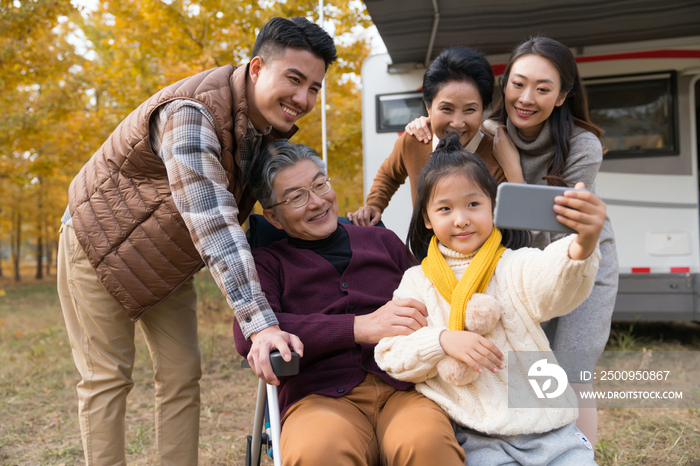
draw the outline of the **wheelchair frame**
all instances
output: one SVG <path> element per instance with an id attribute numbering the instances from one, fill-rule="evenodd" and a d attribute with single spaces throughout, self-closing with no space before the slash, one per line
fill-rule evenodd
<path id="1" fill-rule="evenodd" d="M 277 386 L 267 384 L 260 378 L 258 384 L 253 432 L 252 436 L 247 436 L 245 466 L 260 466 L 262 444 L 266 443 L 266 450 L 273 460 L 274 466 L 282 466 L 280 445 L 281 425 Z M 299 371 L 299 354 L 292 351 L 292 359 L 288 362 L 284 361 L 279 351 L 273 351 L 270 355 L 270 361 L 274 372 L 277 377 L 298 375 Z M 240 366 L 250 368 L 248 361 L 243 359 Z M 263 425 L 269 423 L 270 432 L 263 432 Z"/>

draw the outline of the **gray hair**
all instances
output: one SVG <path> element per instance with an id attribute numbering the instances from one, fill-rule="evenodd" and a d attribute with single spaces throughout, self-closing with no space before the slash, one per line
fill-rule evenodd
<path id="1" fill-rule="evenodd" d="M 276 203 L 276 198 L 273 186 L 274 180 L 279 173 L 294 166 L 302 160 L 310 160 L 314 162 L 323 174 L 327 176 L 326 166 L 315 150 L 305 145 L 292 143 L 285 139 L 281 139 L 269 144 L 259 156 L 251 169 L 250 188 L 254 196 L 261 204 L 265 208 Z"/>

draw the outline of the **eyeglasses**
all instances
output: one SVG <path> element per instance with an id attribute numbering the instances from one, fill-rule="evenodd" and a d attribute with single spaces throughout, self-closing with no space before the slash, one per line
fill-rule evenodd
<path id="1" fill-rule="evenodd" d="M 271 208 L 285 204 L 289 204 L 295 208 L 299 208 L 307 204 L 310 196 L 310 191 L 312 191 L 319 196 L 323 195 L 329 192 L 331 188 L 330 178 L 320 177 L 313 181 L 310 187 L 306 188 L 300 188 L 292 191 L 287 199 L 279 203 L 272 205 L 266 208 Z"/>

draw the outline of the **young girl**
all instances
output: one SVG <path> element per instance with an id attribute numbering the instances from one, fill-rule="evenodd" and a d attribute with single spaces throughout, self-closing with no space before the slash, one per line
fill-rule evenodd
<path id="1" fill-rule="evenodd" d="M 591 192 L 568 191 L 554 201 L 558 220 L 578 232 L 553 243 L 543 250 L 531 248 L 511 250 L 492 221 L 496 183 L 483 162 L 476 156 L 463 150 L 455 134 L 440 143 L 420 176 L 417 201 L 410 225 L 408 243 L 415 256 L 423 261 L 422 265 L 408 269 L 393 299 L 412 297 L 424 303 L 428 310 L 428 326 L 408 335 L 382 339 L 375 350 L 375 357 L 380 367 L 395 378 L 416 383 L 416 389 L 442 407 L 454 421 L 457 439 L 465 450 L 469 464 L 498 465 L 515 462 L 525 465 L 594 465 L 592 446 L 574 426 L 577 414 L 575 393 L 568 387 L 564 393 L 567 408 L 546 408 L 543 400 L 535 409 L 509 408 L 507 393 L 515 387 L 529 391 L 528 373 L 514 368 L 504 369 L 504 353 L 551 350 L 539 322 L 570 312 L 587 297 L 593 285 L 599 258 L 597 246 L 605 218 L 605 204 Z M 475 291 L 494 297 L 501 309 L 494 328 L 483 336 L 464 329 L 465 306 Z M 464 385 L 450 384 L 438 369 L 439 363 L 448 356 L 465 363 L 481 373 L 474 382 Z"/>
<path id="2" fill-rule="evenodd" d="M 503 94 L 494 111 L 483 125 L 484 132 L 494 136 L 493 154 L 510 182 L 572 186 L 582 181 L 588 189 L 595 193 L 595 179 L 603 159 L 603 152 L 599 138 L 603 132 L 590 121 L 586 93 L 573 55 L 569 49 L 556 40 L 544 37 L 536 37 L 523 42 L 514 49 L 502 78 Z M 618 284 L 618 270 L 613 231 L 607 218 L 600 239 L 601 261 L 594 288 L 589 298 L 569 315 L 546 322 L 543 326 L 553 349 L 563 356 L 560 360 L 577 395 L 592 388 L 591 383 L 584 383 L 580 378 L 581 371 L 591 371 L 607 343 Z M 595 445 L 597 428 L 597 414 L 594 400 L 584 400 L 579 397 L 580 407 L 584 407 L 576 424 Z M 542 249 L 564 235 L 534 231 L 532 246 Z"/>

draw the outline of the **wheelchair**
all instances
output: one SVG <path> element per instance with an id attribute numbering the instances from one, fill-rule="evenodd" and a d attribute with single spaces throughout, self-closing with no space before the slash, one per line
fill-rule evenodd
<path id="1" fill-rule="evenodd" d="M 273 460 L 274 466 L 281 466 L 280 444 L 281 424 L 277 389 L 276 385 L 270 385 L 259 379 L 254 420 L 253 435 L 247 436 L 246 447 L 245 466 L 259 466 L 263 444 L 267 453 Z M 273 351 L 270 355 L 270 361 L 276 377 L 297 375 L 299 371 L 299 354 L 292 351 L 292 359 L 288 362 L 284 361 L 279 351 Z M 240 365 L 245 368 L 251 368 L 247 360 L 243 360 Z"/>
<path id="2" fill-rule="evenodd" d="M 260 466 L 262 447 L 264 444 L 266 452 L 273 460 L 274 466 L 281 466 L 280 444 L 281 422 L 277 390 L 276 386 L 267 384 L 260 378 L 258 385 L 253 431 L 253 435 L 247 436 L 245 466 Z M 270 224 L 262 215 L 254 214 L 249 216 L 248 223 L 247 238 L 251 249 L 267 246 L 274 242 L 289 237 L 286 233 Z M 297 375 L 299 371 L 299 355 L 293 351 L 291 362 L 285 362 L 278 351 L 273 351 L 269 357 L 276 377 Z M 339 217 L 338 223 L 349 224 L 353 223 L 344 217 Z M 245 358 L 240 365 L 245 368 L 251 368 Z M 377 226 L 384 228 L 384 224 L 380 221 Z"/>

